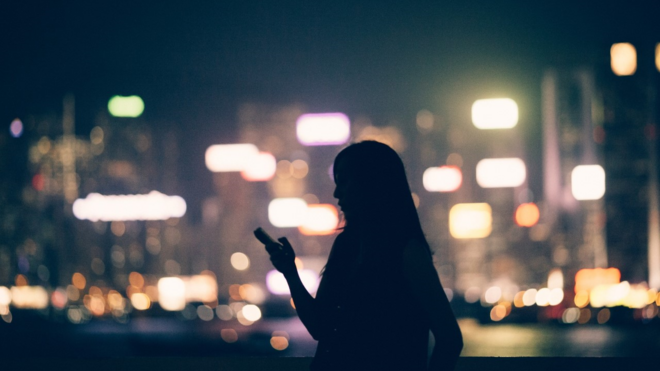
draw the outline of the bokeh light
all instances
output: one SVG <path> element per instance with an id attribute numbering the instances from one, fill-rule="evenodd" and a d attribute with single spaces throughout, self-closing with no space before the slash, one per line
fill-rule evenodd
<path id="1" fill-rule="evenodd" d="M 483 188 L 493 188 L 516 187 L 522 185 L 526 179 L 526 167 L 524 162 L 518 158 L 490 158 L 479 161 L 476 167 L 476 173 L 477 183 Z"/>
<path id="2" fill-rule="evenodd" d="M 108 110 L 112 116 L 119 117 L 126 117 L 135 118 L 141 116 L 143 112 L 145 107 L 142 98 L 136 95 L 128 96 L 120 96 L 118 95 L 111 98 L 108 103 Z"/>
<path id="3" fill-rule="evenodd" d="M 472 121 L 475 126 L 480 129 L 507 129 L 515 127 L 518 121 L 518 106 L 514 100 L 507 98 L 498 98 L 496 99 L 483 99 L 475 101 L 472 106 Z"/>
<path id="4" fill-rule="evenodd" d="M 532 203 L 523 203 L 516 208 L 515 215 L 515 220 L 516 224 L 522 227 L 531 227 L 537 224 L 539 220 L 540 216 L 539 210 L 536 204 Z"/>
<path id="5" fill-rule="evenodd" d="M 348 117 L 342 113 L 318 113 L 316 114 L 304 114 L 299 117 L 296 122 L 296 133 L 298 141 L 302 144 L 306 146 L 335 145 L 340 145 L 346 143 L 350 138 L 350 121 Z"/>
<path id="6" fill-rule="evenodd" d="M 241 172 L 241 176 L 248 181 L 267 181 L 273 178 L 276 172 L 277 164 L 275 157 L 271 153 L 265 152 L 259 152 L 257 155 L 252 157 L 247 163 Z"/>
<path id="7" fill-rule="evenodd" d="M 243 144 L 229 144 L 213 145 L 208 148 L 205 153 L 205 162 L 208 169 L 213 172 L 238 172 L 243 171 L 250 167 L 255 158 L 258 158 L 260 153 L 257 147 L 252 144 L 245 143 Z"/>
<path id="8" fill-rule="evenodd" d="M 276 198 L 269 203 L 268 210 L 268 217 L 271 224 L 276 227 L 283 228 L 300 226 L 305 220 L 308 207 L 306 202 L 300 198 Z"/>
<path id="9" fill-rule="evenodd" d="M 611 68 L 614 73 L 619 76 L 627 76 L 632 75 L 635 73 L 637 66 L 637 55 L 635 47 L 629 43 L 617 43 L 612 45 L 610 50 L 611 64 Z"/>
<path id="10" fill-rule="evenodd" d="M 573 196 L 578 200 L 596 200 L 602 198 L 605 193 L 605 180 L 606 178 L 604 169 L 599 165 L 579 165 L 574 168 L 571 174 L 571 188 Z"/>
<path id="11" fill-rule="evenodd" d="M 19 138 L 22 134 L 24 130 L 23 124 L 21 120 L 17 118 L 10 123 L 9 131 L 12 137 L 17 138 Z"/>
<path id="12" fill-rule="evenodd" d="M 462 181 L 462 171 L 456 166 L 442 166 L 438 167 L 432 167 L 425 170 L 423 174 L 423 185 L 426 190 L 430 192 L 453 192 L 460 188 Z"/>
<path id="13" fill-rule="evenodd" d="M 237 270 L 241 271 L 247 269 L 249 266 L 249 259 L 246 254 L 240 252 L 236 252 L 231 255 L 230 260 L 232 267 L 233 267 Z"/>
<path id="14" fill-rule="evenodd" d="M 307 211 L 302 223 L 298 228 L 301 234 L 306 235 L 329 235 L 336 232 L 339 221 L 337 209 L 333 205 L 327 204 L 311 204 L 307 206 Z"/>
<path id="15" fill-rule="evenodd" d="M 172 218 L 180 218 L 185 214 L 187 206 L 185 200 L 179 196 L 167 196 L 157 191 L 153 191 L 148 194 L 134 195 L 103 195 L 96 193 L 91 193 L 84 199 L 77 199 L 73 204 L 73 212 L 75 217 L 81 220 L 100 221 L 156 220 L 166 220 Z"/>
<path id="16" fill-rule="evenodd" d="M 492 227 L 492 210 L 489 204 L 485 203 L 466 203 L 456 205 L 451 208 L 449 214 L 449 228 L 451 236 L 458 239 L 473 238 L 483 238 L 490 235 Z"/>

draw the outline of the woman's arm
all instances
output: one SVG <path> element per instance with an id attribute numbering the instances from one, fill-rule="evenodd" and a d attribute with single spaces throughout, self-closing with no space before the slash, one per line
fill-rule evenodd
<path id="1" fill-rule="evenodd" d="M 320 316 L 317 303 L 304 286 L 301 280 L 295 265 L 295 254 L 290 244 L 286 238 L 281 238 L 277 240 L 282 244 L 278 246 L 267 245 L 266 248 L 270 255 L 271 261 L 277 270 L 283 274 L 288 284 L 297 314 L 308 331 L 315 340 L 319 340 L 321 326 L 318 321 Z"/>
<path id="2" fill-rule="evenodd" d="M 429 317 L 431 329 L 435 339 L 435 344 L 429 364 L 429 370 L 453 370 L 463 347 L 462 334 L 439 279 L 427 247 L 417 241 L 412 240 L 404 251 L 404 273 L 409 282 L 414 295 L 418 300 Z"/>

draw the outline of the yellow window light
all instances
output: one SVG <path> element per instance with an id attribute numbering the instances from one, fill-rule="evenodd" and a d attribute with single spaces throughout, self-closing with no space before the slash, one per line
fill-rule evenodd
<path id="1" fill-rule="evenodd" d="M 458 239 L 477 238 L 484 238 L 490 235 L 492 227 L 492 210 L 489 204 L 485 203 L 466 203 L 454 205 L 450 210 L 449 217 L 449 225 L 450 233 L 453 237 Z"/>

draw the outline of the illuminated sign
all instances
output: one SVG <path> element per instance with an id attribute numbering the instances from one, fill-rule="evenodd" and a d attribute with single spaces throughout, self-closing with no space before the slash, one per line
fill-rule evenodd
<path id="1" fill-rule="evenodd" d="M 479 129 L 506 129 L 515 127 L 518 121 L 518 106 L 514 100 L 507 98 L 500 98 L 496 99 L 483 99 L 475 101 L 472 106 L 472 123 Z"/>
<path id="2" fill-rule="evenodd" d="M 296 123 L 296 132 L 298 140 L 301 144 L 308 146 L 333 145 L 340 145 L 346 143 L 350 138 L 350 122 L 347 116 L 342 113 L 320 113 L 318 114 L 305 114 L 300 116 Z"/>

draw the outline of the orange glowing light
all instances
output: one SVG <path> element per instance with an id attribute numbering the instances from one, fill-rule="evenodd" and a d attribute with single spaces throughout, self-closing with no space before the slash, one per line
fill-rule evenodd
<path id="1" fill-rule="evenodd" d="M 524 227 L 531 227 L 537 224 L 539 220 L 540 214 L 539 210 L 536 204 L 532 203 L 523 203 L 517 207 L 515 214 L 515 221 L 519 226 Z"/>
<path id="2" fill-rule="evenodd" d="M 577 272 L 575 278 L 575 292 L 577 293 L 590 290 L 599 285 L 616 284 L 620 283 L 621 274 L 618 268 L 596 268 L 594 269 L 582 269 Z"/>
<path id="3" fill-rule="evenodd" d="M 82 290 L 85 288 L 86 284 L 86 279 L 81 273 L 77 272 L 73 274 L 72 279 L 72 283 L 77 289 Z"/>
<path id="4" fill-rule="evenodd" d="M 129 275 L 129 283 L 133 286 L 137 287 L 138 288 L 142 288 L 144 285 L 144 279 L 142 275 L 140 273 L 136 272 L 131 272 Z"/>

